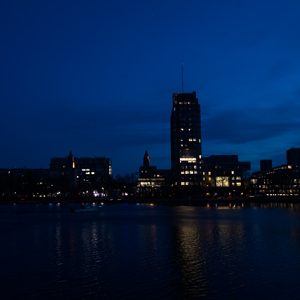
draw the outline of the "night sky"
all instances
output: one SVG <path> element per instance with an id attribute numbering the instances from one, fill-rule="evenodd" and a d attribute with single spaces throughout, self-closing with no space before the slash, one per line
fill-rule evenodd
<path id="1" fill-rule="evenodd" d="M 114 174 L 136 172 L 142 161 L 144 150 L 148 150 L 153 164 L 166 169 L 170 166 L 170 115 L 172 103 L 172 93 L 181 90 L 181 64 L 184 64 L 185 92 L 196 90 L 202 109 L 203 155 L 222 154 L 238 154 L 241 160 L 250 160 L 254 171 L 257 167 L 260 159 L 273 159 L 275 164 L 285 163 L 286 148 L 300 146 L 300 1 L 276 0 L 229 1 L 219 0 L 183 0 L 95 1 L 2 0 L 0 6 L 0 117 L 1 132 L 0 167 L 48 167 L 50 158 L 56 156 L 66 156 L 71 149 L 75 156 L 106 156 L 112 159 Z"/>

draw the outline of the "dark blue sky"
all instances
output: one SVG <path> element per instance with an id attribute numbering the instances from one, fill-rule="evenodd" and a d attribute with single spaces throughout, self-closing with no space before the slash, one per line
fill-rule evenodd
<path id="1" fill-rule="evenodd" d="M 149 151 L 152 163 L 163 168 L 170 166 L 169 123 L 172 100 L 172 93 L 180 90 L 180 66 L 184 62 L 186 91 L 196 91 L 202 107 L 203 154 L 239 154 L 241 160 L 250 160 L 256 170 L 259 159 L 273 158 L 276 165 L 285 162 L 285 149 L 294 146 L 300 146 L 300 21 L 300 1 L 277 0 L 227 1 L 221 0 L 201 1 L 181 0 L 109 1 L 3 0 L 0 5 L 0 64 L 1 134 L 0 167 L 47 167 L 52 156 L 65 156 L 70 149 L 78 156 L 107 156 L 112 158 L 114 174 L 138 171 L 145 148 Z"/>

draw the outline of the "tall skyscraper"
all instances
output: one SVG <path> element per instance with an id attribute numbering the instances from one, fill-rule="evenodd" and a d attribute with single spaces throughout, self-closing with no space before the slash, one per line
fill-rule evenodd
<path id="1" fill-rule="evenodd" d="M 190 93 L 177 93 L 173 94 L 173 105 L 171 115 L 171 166 L 175 185 L 180 186 L 196 186 L 200 185 L 201 155 L 202 154 L 201 143 L 200 106 L 195 92 Z"/>

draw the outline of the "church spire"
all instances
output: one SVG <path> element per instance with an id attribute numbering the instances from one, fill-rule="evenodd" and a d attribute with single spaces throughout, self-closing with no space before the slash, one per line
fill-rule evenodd
<path id="1" fill-rule="evenodd" d="M 149 167 L 150 165 L 150 158 L 148 153 L 146 149 L 143 160 L 143 166 L 145 167 Z"/>

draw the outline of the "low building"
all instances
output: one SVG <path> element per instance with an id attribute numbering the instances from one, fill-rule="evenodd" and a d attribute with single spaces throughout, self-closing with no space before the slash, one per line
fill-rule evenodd
<path id="1" fill-rule="evenodd" d="M 149 198 L 154 197 L 159 197 L 166 196 L 169 184 L 170 170 L 163 170 L 159 169 L 155 166 L 150 166 L 150 160 L 147 150 L 144 155 L 143 161 L 143 165 L 139 169 L 139 173 L 137 185 L 137 194 L 141 197 Z"/>
<path id="2" fill-rule="evenodd" d="M 271 170 L 273 166 L 272 165 L 272 160 L 268 159 L 264 159 L 266 160 L 260 160 L 260 170 L 261 172 L 265 172 Z"/>
<path id="3" fill-rule="evenodd" d="M 48 169 L 35 169 L 20 168 L 16 169 L 0 169 L 0 198 L 4 200 L 34 200 L 34 198 L 47 198 L 52 197 L 56 193 L 55 190 L 54 185 L 50 177 Z"/>
<path id="4" fill-rule="evenodd" d="M 75 157 L 71 151 L 67 157 L 52 158 L 50 162 L 50 174 L 54 177 L 60 178 L 61 182 L 65 182 L 67 185 L 67 190 L 72 191 L 76 191 L 79 196 L 89 196 L 102 197 L 106 196 L 112 177 L 112 166 L 110 158 L 100 157 Z"/>
<path id="5" fill-rule="evenodd" d="M 288 196 L 300 196 L 300 168 L 290 165 L 280 165 L 282 166 L 275 167 L 270 170 L 264 172 L 260 171 L 252 174 L 251 181 L 251 191 L 252 195 L 259 196 L 275 197 Z"/>
<path id="6" fill-rule="evenodd" d="M 203 182 L 202 189 L 206 196 L 226 196 L 243 195 L 245 189 L 246 181 L 249 176 L 248 172 L 250 171 L 251 166 L 250 162 L 240 162 L 237 155 L 212 155 L 212 156 L 203 158 L 203 171 L 202 169 Z"/>
<path id="7" fill-rule="evenodd" d="M 267 169 L 263 168 L 258 172 L 253 173 L 251 177 L 251 194 L 256 196 L 277 197 L 287 197 L 300 196 L 300 148 L 291 148 L 286 151 L 287 164 L 282 165 L 274 167 Z"/>
<path id="8" fill-rule="evenodd" d="M 300 167 L 300 148 L 291 148 L 286 151 L 287 165 L 290 165 L 294 167 Z"/>

